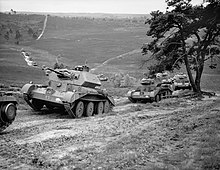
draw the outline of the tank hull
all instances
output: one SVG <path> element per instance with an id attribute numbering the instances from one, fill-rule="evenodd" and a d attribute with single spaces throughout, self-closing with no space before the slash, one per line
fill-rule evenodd
<path id="1" fill-rule="evenodd" d="M 191 90 L 191 88 L 192 88 L 190 83 L 181 82 L 179 83 L 174 82 L 174 86 L 175 90 L 179 90 L 184 89 L 182 90 L 187 89 Z"/>
<path id="2" fill-rule="evenodd" d="M 157 86 L 153 85 L 148 85 L 144 86 L 144 84 L 142 87 L 135 90 L 132 90 L 127 93 L 127 96 L 130 101 L 134 103 L 139 102 L 147 103 L 148 102 L 158 102 L 163 99 L 166 98 L 170 98 L 172 95 L 173 89 L 172 84 L 158 84 Z"/>
<path id="3" fill-rule="evenodd" d="M 77 110 L 76 107 L 79 102 L 83 102 L 83 112 L 84 112 L 80 117 L 87 114 L 86 111 L 87 107 L 90 102 L 90 108 L 92 104 L 93 105 L 95 106 L 89 110 L 93 109 L 94 111 L 95 112 L 91 115 L 97 114 L 97 108 L 96 110 L 97 105 L 101 102 L 104 104 L 109 102 L 110 107 L 114 106 L 114 99 L 110 96 L 109 96 L 102 91 L 101 90 L 85 87 L 78 86 L 78 90 L 68 91 L 62 91 L 54 90 L 51 86 L 45 87 L 41 85 L 33 84 L 25 84 L 21 90 L 23 93 L 25 101 L 31 106 L 33 110 L 38 111 L 40 111 L 45 105 L 48 109 L 52 109 L 56 107 L 64 109 L 71 117 L 78 117 L 80 116 L 76 115 Z M 104 108 L 102 112 L 103 114 L 104 112 Z"/>
<path id="4" fill-rule="evenodd" d="M 179 74 L 175 75 L 173 79 L 174 79 L 174 84 L 173 82 L 174 86 L 174 90 L 188 89 L 191 90 L 191 88 L 192 88 L 190 83 L 186 74 L 180 73 L 182 74 Z"/>

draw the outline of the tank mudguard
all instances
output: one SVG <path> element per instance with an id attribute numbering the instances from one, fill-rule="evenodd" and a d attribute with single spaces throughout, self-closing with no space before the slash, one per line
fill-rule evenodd
<path id="1" fill-rule="evenodd" d="M 8 103 L 9 102 L 16 104 L 18 104 L 18 103 L 15 97 L 13 96 L 9 96 L 5 95 L 1 97 L 0 98 L 0 104 L 6 102 Z"/>
<path id="2" fill-rule="evenodd" d="M 115 102 L 113 98 L 114 97 L 108 96 L 107 95 L 108 100 L 112 103 L 113 106 L 115 106 Z"/>
<path id="3" fill-rule="evenodd" d="M 24 94 L 30 94 L 32 90 L 36 89 L 35 88 L 35 85 L 33 84 L 26 84 L 22 87 L 21 92 Z"/>
<path id="4" fill-rule="evenodd" d="M 63 102 L 66 102 L 70 103 L 74 102 L 80 98 L 84 96 L 83 95 L 79 95 L 79 93 L 72 92 L 68 91 L 70 92 L 66 92 L 63 98 Z"/>

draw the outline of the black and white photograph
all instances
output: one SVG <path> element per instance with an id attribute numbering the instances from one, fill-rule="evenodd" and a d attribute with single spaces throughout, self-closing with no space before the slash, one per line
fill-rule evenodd
<path id="1" fill-rule="evenodd" d="M 0 0 L 0 170 L 220 170 L 220 0 Z"/>

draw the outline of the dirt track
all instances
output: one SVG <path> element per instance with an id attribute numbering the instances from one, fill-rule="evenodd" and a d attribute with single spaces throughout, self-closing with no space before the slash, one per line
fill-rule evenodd
<path id="1" fill-rule="evenodd" d="M 55 114 L 45 110 L 43 113 L 34 112 L 30 110 L 19 110 L 16 119 L 10 127 L 8 127 L 4 133 L 0 135 L 0 169 L 86 169 L 216 169 L 220 167 L 220 144 L 220 138 L 219 134 L 220 126 L 220 102 L 219 97 L 216 97 L 201 101 L 185 99 L 167 99 L 159 103 L 145 104 L 131 104 L 124 98 L 116 99 L 117 105 L 109 115 L 104 115 L 79 119 L 70 119 L 68 115 L 61 114 L 57 111 Z"/>

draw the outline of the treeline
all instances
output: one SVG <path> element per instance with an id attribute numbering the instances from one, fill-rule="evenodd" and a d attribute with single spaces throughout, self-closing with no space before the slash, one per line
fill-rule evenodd
<path id="1" fill-rule="evenodd" d="M 0 35 L 1 41 L 5 42 L 4 41 L 18 44 L 23 41 L 28 41 L 37 39 L 41 32 L 44 24 L 45 15 L 29 14 L 20 14 L 13 10 L 9 13 L 0 13 Z M 107 28 L 111 25 L 119 26 L 127 26 L 125 27 L 133 26 L 144 25 L 145 19 L 146 21 L 147 16 L 140 17 L 117 18 L 105 17 L 86 17 L 78 16 L 80 17 L 66 16 L 54 16 L 48 15 L 47 26 L 48 30 L 57 30 L 61 29 L 70 30 L 80 30 L 84 28 Z"/>
<path id="2" fill-rule="evenodd" d="M 10 14 L 0 13 L 0 19 L 1 17 L 0 24 L 0 37 L 2 42 L 7 41 L 7 42 L 19 44 L 21 41 L 26 40 L 37 39 L 38 35 L 41 33 L 45 16 L 41 15 L 37 15 L 31 14 L 33 15 L 18 14 L 14 12 L 12 16 L 11 12 Z"/>

